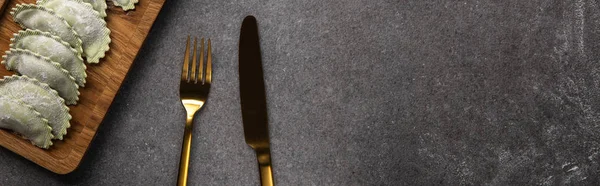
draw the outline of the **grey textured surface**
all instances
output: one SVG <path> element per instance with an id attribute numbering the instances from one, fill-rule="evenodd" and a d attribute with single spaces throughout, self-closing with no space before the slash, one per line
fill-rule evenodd
<path id="1" fill-rule="evenodd" d="M 177 96 L 178 70 L 187 34 L 212 38 L 214 50 L 214 84 L 208 104 L 195 122 L 190 183 L 194 185 L 259 185 L 255 155 L 243 141 L 237 73 L 237 46 L 241 21 L 248 14 L 256 15 L 259 22 L 267 89 L 275 180 L 280 185 L 561 185 L 598 185 L 600 172 L 600 52 L 600 10 L 598 0 L 422 1 L 359 0 L 337 1 L 204 1 L 168 0 L 79 169 L 68 175 L 56 175 L 5 149 L 0 149 L 0 185 L 175 185 L 183 130 L 184 113 Z"/>

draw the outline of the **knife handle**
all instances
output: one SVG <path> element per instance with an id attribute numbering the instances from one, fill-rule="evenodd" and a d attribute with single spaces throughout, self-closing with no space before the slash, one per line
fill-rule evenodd
<path id="1" fill-rule="evenodd" d="M 180 164 L 178 180 L 178 186 L 186 186 L 187 184 L 188 171 L 189 169 L 190 153 L 192 137 L 193 117 L 187 117 L 186 120 L 185 130 L 184 132 L 183 143 L 181 153 Z"/>
<path id="2" fill-rule="evenodd" d="M 274 182 L 272 172 L 272 167 L 270 150 L 271 149 L 268 148 L 264 149 L 256 150 L 258 162 L 259 164 L 259 169 L 261 180 L 261 185 L 264 186 L 274 186 Z"/>

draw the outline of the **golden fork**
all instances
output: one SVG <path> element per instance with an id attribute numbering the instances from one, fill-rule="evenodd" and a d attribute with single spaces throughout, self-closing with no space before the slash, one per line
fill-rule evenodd
<path id="1" fill-rule="evenodd" d="M 200 46 L 199 64 L 197 64 L 197 38 L 194 38 L 194 42 L 192 58 L 192 63 L 189 62 L 190 52 L 190 38 L 188 35 L 184 60 L 181 77 L 180 88 L 180 97 L 187 113 L 183 143 L 181 154 L 180 165 L 178 180 L 178 186 L 184 186 L 187 184 L 188 170 L 192 136 L 193 120 L 195 113 L 203 107 L 207 100 L 212 80 L 212 71 L 211 42 L 208 38 L 206 71 L 204 71 L 204 38 L 201 39 Z"/>

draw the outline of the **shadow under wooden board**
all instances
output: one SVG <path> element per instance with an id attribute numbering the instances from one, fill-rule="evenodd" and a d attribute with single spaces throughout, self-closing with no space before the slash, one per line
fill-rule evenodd
<path id="1" fill-rule="evenodd" d="M 76 169 L 86 151 L 125 77 L 165 1 L 166 0 L 141 0 L 136 6 L 135 10 L 124 11 L 119 7 L 113 6 L 112 1 L 108 1 L 108 5 L 106 21 L 111 32 L 110 36 L 112 40 L 109 50 L 99 64 L 87 64 L 87 84 L 79 90 L 81 94 L 77 105 L 69 107 L 72 116 L 71 125 L 64 140 L 53 140 L 54 145 L 47 150 L 37 148 L 28 141 L 16 135 L 9 131 L 0 129 L 0 145 L 20 155 L 53 172 L 60 174 L 67 174 Z M 10 0 L 0 20 L 0 55 L 4 55 L 9 48 L 10 40 L 16 32 L 23 29 L 15 23 L 9 13 L 16 4 L 28 3 L 33 4 L 36 0 Z M 0 76 L 8 76 L 14 73 L 6 70 L 4 66 L 0 64 Z"/>

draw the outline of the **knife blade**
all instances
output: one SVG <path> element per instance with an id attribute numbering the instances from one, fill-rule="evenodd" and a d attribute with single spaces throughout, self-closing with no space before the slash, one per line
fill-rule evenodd
<path id="1" fill-rule="evenodd" d="M 264 81 L 260 48 L 258 28 L 256 18 L 252 16 L 247 16 L 243 21 L 241 28 L 239 46 L 239 72 L 240 94 L 243 126 L 245 139 L 246 143 L 256 151 L 261 179 L 262 186 L 270 186 L 274 184 L 272 173 L 270 153 L 270 147 L 268 127 L 268 119 L 266 103 L 265 85 Z"/>

